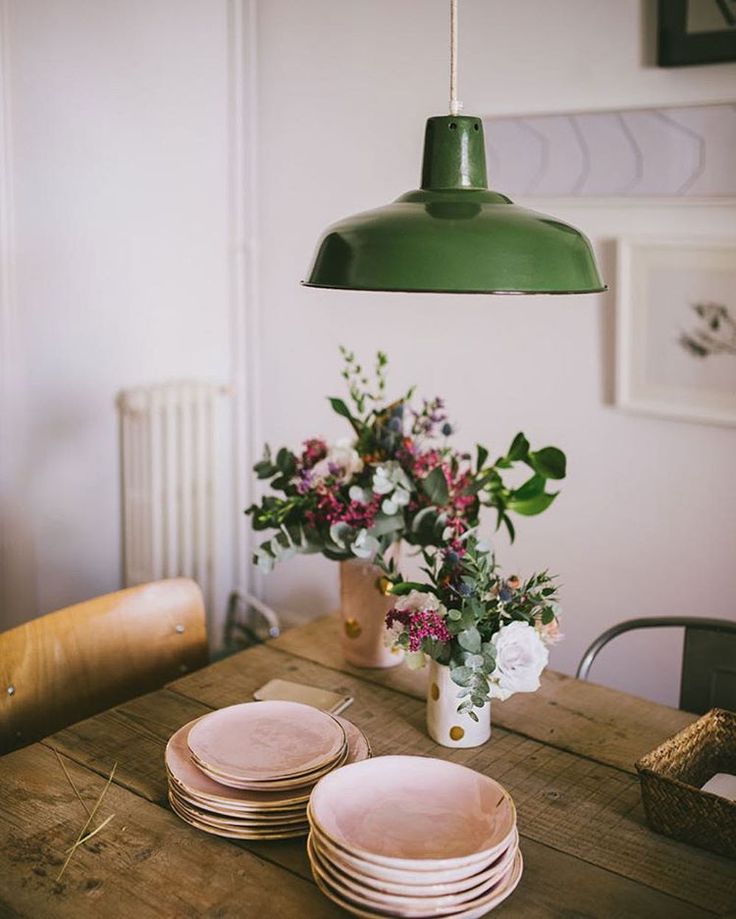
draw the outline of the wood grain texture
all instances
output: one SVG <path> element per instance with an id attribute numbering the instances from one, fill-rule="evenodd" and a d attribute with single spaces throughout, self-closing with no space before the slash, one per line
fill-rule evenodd
<path id="1" fill-rule="evenodd" d="M 436 746 L 424 732 L 424 706 L 417 687 L 394 689 L 360 673 L 359 677 L 290 653 L 281 648 L 257 647 L 177 680 L 166 689 L 148 694 L 66 728 L 44 741 L 0 759 L 0 916 L 47 917 L 187 916 L 302 917 L 308 919 L 341 915 L 312 885 L 303 840 L 263 843 L 223 841 L 194 830 L 172 814 L 165 803 L 164 746 L 175 729 L 213 707 L 250 700 L 255 689 L 277 676 L 355 696 L 347 715 L 367 733 L 377 755 L 400 752 L 439 756 L 466 764 L 501 780 L 513 795 L 518 807 L 526 871 L 521 885 L 497 915 L 527 919 L 690 917 L 725 914 L 736 902 L 736 863 L 655 835 L 644 826 L 637 780 L 617 763 L 609 765 L 534 738 L 529 730 L 512 731 L 496 726 L 490 743 L 474 750 L 450 750 Z M 113 821 L 74 858 L 60 886 L 53 881 L 65 848 L 75 836 L 85 816 L 49 746 L 61 750 L 86 800 L 95 800 L 114 761 L 119 768 L 100 817 L 116 812 Z M 575 700 L 575 681 L 570 681 L 566 701 L 598 730 L 589 701 Z M 585 744 L 581 725 L 566 738 Z M 538 693 L 541 710 L 534 717 L 543 725 L 547 706 Z M 633 729 L 626 728 L 624 743 L 631 743 Z"/>
<path id="2" fill-rule="evenodd" d="M 0 753 L 22 746 L 65 725 L 160 686 L 184 672 L 203 666 L 208 659 L 204 607 L 201 592 L 192 580 L 178 578 L 143 585 L 96 598 L 38 618 L 0 635 Z"/>
<path id="3" fill-rule="evenodd" d="M 490 743 L 476 749 L 452 750 L 438 746 L 427 736 L 424 724 L 424 702 L 382 686 L 261 645 L 174 682 L 169 688 L 215 708 L 250 699 L 254 690 L 275 675 L 353 696 L 356 700 L 346 714 L 366 732 L 375 754 L 405 753 L 438 756 L 467 765 L 502 782 L 514 797 L 523 836 L 691 903 L 710 906 L 721 912 L 736 901 L 736 863 L 652 833 L 645 824 L 637 777 L 628 773 L 495 726 Z"/>
<path id="4" fill-rule="evenodd" d="M 554 671 L 546 671 L 542 676 L 542 688 L 535 694 L 517 694 L 505 702 L 492 702 L 493 724 L 635 774 L 634 763 L 643 755 L 693 721 L 696 716 L 592 683 L 583 682 Z M 350 674 L 363 680 L 385 686 L 423 700 L 426 694 L 426 670 L 411 670 L 401 667 L 384 670 L 368 670 L 351 667 L 341 659 L 337 616 L 325 616 L 297 629 L 290 630 L 271 642 L 269 646 Z"/>
<path id="5" fill-rule="evenodd" d="M 71 837 L 83 816 L 68 786 L 60 785 L 54 773 L 36 784 L 27 777 L 42 774 L 49 766 L 48 757 L 33 746 L 0 760 L 0 782 L 13 792 L 3 810 L 0 852 L 0 875 L 14 878 L 4 894 L 0 892 L 0 915 L 38 917 L 63 915 L 118 916 L 124 912 L 99 912 L 110 903 L 102 889 L 117 884 L 108 877 L 118 863 L 116 850 L 132 838 L 145 849 L 144 830 L 156 832 L 160 821 L 146 819 L 147 810 L 132 806 L 123 787 L 111 792 L 101 816 L 116 812 L 109 833 L 118 832 L 118 836 L 103 835 L 78 864 L 74 860 L 62 886 L 49 882 L 58 871 L 61 854 L 52 847 L 59 832 Z M 498 915 L 534 919 L 577 916 L 646 919 L 655 916 L 691 919 L 713 914 L 526 838 L 523 844 L 525 863 L 524 882 Z M 161 765 L 155 788 L 166 788 L 162 760 L 165 739 L 155 737 L 169 718 L 174 723 L 203 707 L 173 693 L 157 692 L 121 707 L 115 720 L 100 715 L 47 741 L 73 748 L 79 738 L 74 767 L 69 765 L 74 781 L 89 801 L 98 793 L 109 766 L 117 759 L 119 773 L 132 770 L 127 753 L 140 745 Z M 229 864 L 211 844 L 212 839 L 179 822 L 181 841 L 175 824 L 157 839 L 157 849 L 149 856 L 165 860 L 171 872 L 188 871 L 190 851 L 219 875 Z M 260 913 L 260 904 L 244 897 L 243 867 L 237 862 L 237 890 L 222 889 L 218 913 L 212 908 L 209 889 L 201 896 L 188 884 L 189 912 L 166 913 L 171 907 L 182 908 L 166 894 L 153 915 L 208 915 L 271 916 L 277 913 Z M 264 883 L 300 889 L 294 874 L 312 883 L 303 840 L 288 840 L 272 843 L 221 843 L 245 849 L 264 860 L 289 869 L 275 881 L 269 876 Z M 302 904 L 304 919 L 333 915 L 327 904 L 304 897 Z M 154 897 L 151 891 L 141 892 L 135 908 L 147 917 Z M 81 770 L 78 760 L 88 758 L 100 773 L 97 779 Z M 133 783 L 146 792 L 151 792 L 151 769 L 147 767 L 141 781 Z M 36 806 L 55 816 L 40 823 L 29 812 Z M 20 823 L 34 826 L 20 844 L 16 827 Z M 179 846 L 184 845 L 188 857 L 174 863 Z M 129 862 L 141 857 L 138 850 L 127 853 Z M 190 837 L 205 840 L 201 851 Z M 120 907 L 130 907 L 127 890 Z M 137 816 L 137 825 L 130 819 L 131 807 Z M 127 815 L 124 824 L 117 820 L 121 812 Z M 159 757 L 153 751 L 154 744 L 160 744 Z M 60 908 L 56 901 L 59 896 L 66 898 Z"/>
<path id="6" fill-rule="evenodd" d="M 107 917 L 244 917 L 335 917 L 345 915 L 321 895 L 313 884 L 257 857 L 245 848 L 192 829 L 167 810 L 112 784 L 98 813 L 102 819 L 113 813 L 114 818 L 100 833 L 76 852 L 60 882 L 55 880 L 66 854 L 86 817 L 50 748 L 35 744 L 0 759 L 0 784 L 3 789 L 0 859 L 0 916 L 19 915 L 35 919 L 45 916 L 79 919 Z M 92 804 L 104 785 L 102 777 L 69 761 L 68 769 L 83 798 Z"/>

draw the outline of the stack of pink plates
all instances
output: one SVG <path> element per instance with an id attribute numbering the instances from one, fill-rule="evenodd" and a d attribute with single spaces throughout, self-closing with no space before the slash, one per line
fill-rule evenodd
<path id="1" fill-rule="evenodd" d="M 169 801 L 174 811 L 188 824 L 215 835 L 241 839 L 280 839 L 305 835 L 308 829 L 307 806 L 311 792 L 318 780 L 344 764 L 361 762 L 370 756 L 370 748 L 364 734 L 348 721 L 299 702 L 265 701 L 234 705 L 209 714 L 184 726 L 170 738 L 165 755 L 169 787 Z"/>
<path id="2" fill-rule="evenodd" d="M 311 796 L 308 811 L 310 826 L 308 849 L 314 879 L 324 894 L 349 912 L 362 917 L 454 917 L 458 919 L 475 919 L 486 914 L 509 896 L 519 882 L 523 867 L 513 801 L 503 787 L 493 780 L 466 767 L 438 759 L 409 756 L 384 756 L 347 766 L 321 779 Z"/>

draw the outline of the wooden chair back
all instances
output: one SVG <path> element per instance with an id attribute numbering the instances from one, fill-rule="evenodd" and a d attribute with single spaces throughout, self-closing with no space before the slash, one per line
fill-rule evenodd
<path id="1" fill-rule="evenodd" d="M 178 578 L 145 584 L 96 598 L 48 614 L 0 634 L 0 754 L 21 747 L 77 721 L 152 690 L 207 663 L 207 643 L 203 597 L 198 585 L 190 579 Z"/>

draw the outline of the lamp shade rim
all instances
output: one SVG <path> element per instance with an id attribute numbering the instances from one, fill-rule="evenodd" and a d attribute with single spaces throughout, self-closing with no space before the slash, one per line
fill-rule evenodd
<path id="1" fill-rule="evenodd" d="M 609 290 L 609 285 L 589 288 L 543 290 L 483 289 L 475 289 L 407 287 L 364 286 L 359 287 L 352 284 L 318 283 L 303 279 L 300 283 L 303 287 L 318 289 L 396 293 L 458 294 L 463 295 L 520 296 L 557 296 L 595 294 L 603 293 Z"/>

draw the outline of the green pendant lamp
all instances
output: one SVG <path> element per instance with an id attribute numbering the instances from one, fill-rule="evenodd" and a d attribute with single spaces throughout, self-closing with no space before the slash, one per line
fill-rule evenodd
<path id="1" fill-rule="evenodd" d="M 391 204 L 346 218 L 328 228 L 320 240 L 305 286 L 354 290 L 501 294 L 556 294 L 593 293 L 605 290 L 589 240 L 579 230 L 557 219 L 513 204 L 507 196 L 488 189 L 483 128 L 481 118 L 461 115 L 457 95 L 457 0 L 451 0 L 451 70 L 450 115 L 429 118 L 426 125 L 421 188 L 404 194 Z"/>

